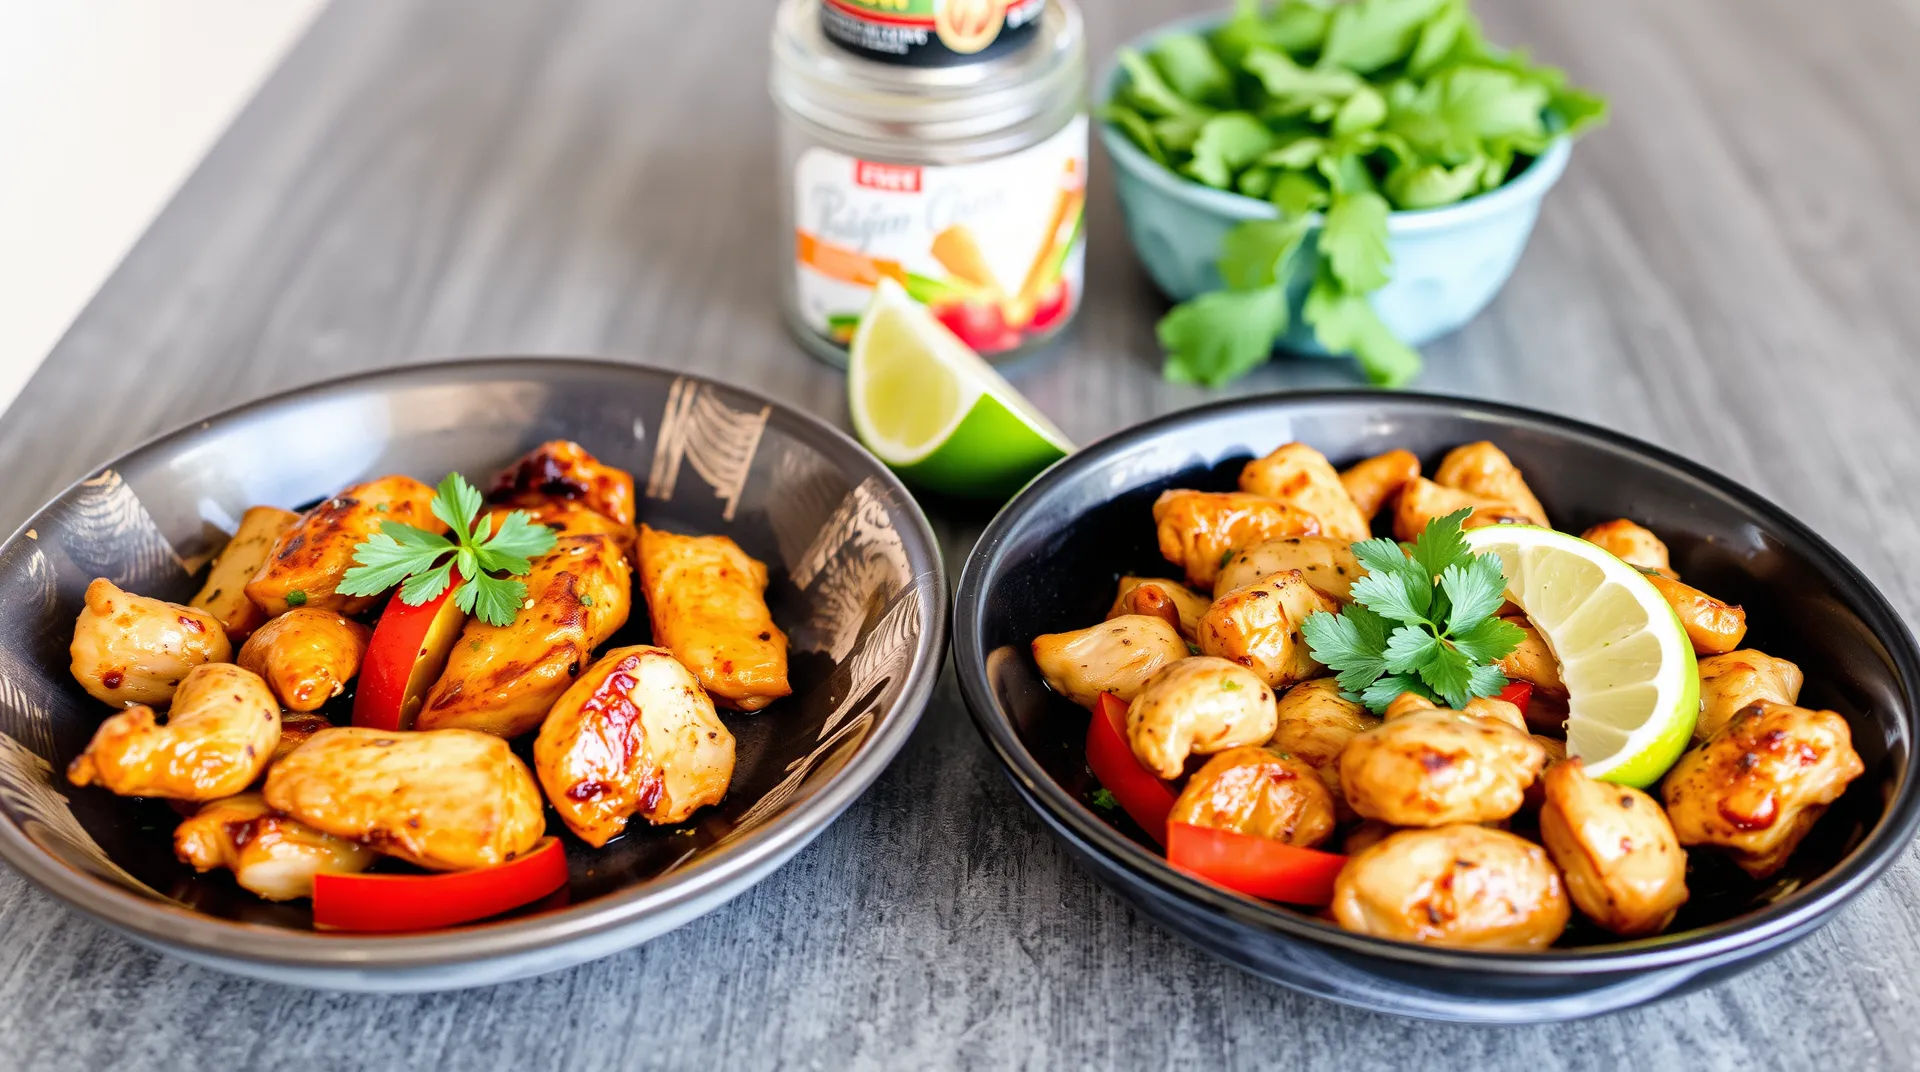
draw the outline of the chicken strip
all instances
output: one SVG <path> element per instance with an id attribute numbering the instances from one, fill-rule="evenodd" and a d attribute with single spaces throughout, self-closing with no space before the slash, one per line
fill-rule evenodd
<path id="1" fill-rule="evenodd" d="M 1200 619 L 1210 606 L 1211 600 L 1170 579 L 1123 576 L 1120 580 L 1115 601 L 1108 613 L 1108 620 L 1124 615 L 1139 614 L 1160 617 L 1175 627 L 1181 636 L 1191 640 Z"/>
<path id="2" fill-rule="evenodd" d="M 1161 669 L 1191 655 L 1186 641 L 1162 617 L 1127 614 L 1085 629 L 1036 637 L 1030 646 L 1036 663 L 1048 685 L 1056 692 L 1085 707 L 1093 708 L 1102 692 L 1110 692 L 1127 702 L 1137 695 L 1146 680 Z"/>
<path id="3" fill-rule="evenodd" d="M 96 578 L 89 584 L 70 646 L 72 675 L 90 695 L 112 706 L 167 705 L 188 673 L 201 665 L 229 662 L 232 648 L 221 621 L 206 611 L 125 592 L 105 578 Z"/>
<path id="4" fill-rule="evenodd" d="M 1367 572 L 1352 551 L 1350 542 L 1323 536 L 1299 536 L 1263 541 L 1234 553 L 1220 571 L 1213 589 L 1216 598 L 1234 589 L 1261 581 L 1290 570 L 1298 570 L 1313 588 L 1329 598 L 1344 603 L 1350 601 L 1352 584 Z"/>
<path id="5" fill-rule="evenodd" d="M 668 648 L 720 705 L 744 711 L 756 711 L 791 693 L 787 675 L 787 636 L 773 622 L 764 594 L 769 579 L 766 567 L 725 536 L 686 536 L 640 526 L 640 574 L 656 643 Z"/>
<path id="6" fill-rule="evenodd" d="M 1247 668 L 1223 659 L 1199 655 L 1173 663 L 1151 676 L 1128 706 L 1127 737 L 1135 757 L 1165 780 L 1180 777 L 1189 754 L 1209 755 L 1242 745 L 1260 744 L 1272 736 L 1277 720 L 1274 693 Z"/>
<path id="7" fill-rule="evenodd" d="M 1324 842 L 1335 829 L 1333 797 L 1311 766 L 1297 758 L 1286 757 L 1261 746 L 1241 746 L 1216 754 L 1188 780 L 1168 816 L 1168 821 L 1225 830 L 1311 848 Z"/>
<path id="8" fill-rule="evenodd" d="M 555 439 L 538 445 L 502 471 L 489 491 L 490 501 L 509 504 L 526 499 L 574 500 L 619 525 L 632 526 L 635 520 L 634 478 L 628 472 L 603 463 L 576 442 Z"/>
<path id="9" fill-rule="evenodd" d="M 299 712 L 317 711 L 329 700 L 340 695 L 358 672 L 373 631 L 335 612 L 302 606 L 265 623 L 243 645 L 236 660 L 239 665 L 262 676 L 286 709 Z"/>
<path id="10" fill-rule="evenodd" d="M 1693 587 L 1657 574 L 1648 574 L 1647 578 L 1668 602 L 1679 618 L 1696 652 L 1702 656 L 1729 653 L 1738 647 L 1746 632 L 1745 612 L 1740 606 L 1724 603 Z"/>
<path id="11" fill-rule="evenodd" d="M 1239 488 L 1245 492 L 1270 498 L 1300 508 L 1317 518 L 1321 534 L 1347 544 L 1368 538 L 1370 531 L 1367 519 L 1349 494 L 1339 475 L 1323 454 L 1306 444 L 1296 442 L 1283 445 L 1264 457 L 1248 462 L 1239 475 Z"/>
<path id="12" fill-rule="evenodd" d="M 1654 533 L 1632 521 L 1625 519 L 1617 519 L 1589 527 L 1580 537 L 1597 546 L 1641 571 L 1659 574 L 1673 580 L 1678 580 L 1678 574 L 1671 569 L 1669 549 Z"/>
<path id="13" fill-rule="evenodd" d="M 1309 585 L 1300 570 L 1290 570 L 1263 581 L 1220 595 L 1198 625 L 1196 642 L 1204 654 L 1228 659 L 1254 670 L 1267 685 L 1281 691 L 1322 671 L 1301 631 L 1306 619 L 1320 611 L 1338 612 L 1339 606 Z"/>
<path id="14" fill-rule="evenodd" d="M 246 511 L 235 533 L 214 559 L 205 582 L 188 605 L 206 611 L 221 621 L 231 642 L 237 645 L 266 620 L 266 614 L 246 594 L 244 588 L 263 564 L 279 536 L 298 522 L 300 514 L 270 506 L 255 506 Z"/>
<path id="15" fill-rule="evenodd" d="M 1176 489 L 1163 492 L 1152 506 L 1159 547 L 1165 559 L 1183 568 L 1189 585 L 1209 591 L 1231 553 L 1267 540 L 1288 536 L 1319 535 L 1321 522 L 1307 511 L 1260 496 L 1239 492 L 1216 493 Z"/>
<path id="16" fill-rule="evenodd" d="M 1421 476 L 1420 461 L 1411 451 L 1397 449 L 1363 460 L 1340 474 L 1341 482 L 1363 517 L 1370 523 L 1403 486 Z"/>
<path id="17" fill-rule="evenodd" d="M 379 855 L 360 843 L 328 835 L 288 817 L 274 813 L 258 793 L 245 793 L 209 802 L 174 829 L 175 856 L 202 872 L 222 867 L 230 870 L 239 886 L 268 900 L 281 901 L 310 897 L 317 873 L 357 873 L 368 869 Z"/>
<path id="18" fill-rule="evenodd" d="M 394 475 L 355 485 L 313 507 L 274 541 L 271 551 L 244 588 L 247 596 L 271 619 L 298 605 L 356 615 L 372 606 L 377 596 L 342 596 L 335 591 L 347 571 L 354 566 L 354 549 L 390 521 L 437 533 L 447 532 L 447 525 L 430 511 L 435 489 L 411 477 Z"/>
<path id="19" fill-rule="evenodd" d="M 1332 793 L 1336 816 L 1344 822 L 1355 815 L 1342 792 L 1339 776 L 1339 757 L 1354 736 L 1381 725 L 1381 720 L 1371 715 L 1362 704 L 1342 698 L 1338 683 L 1330 677 L 1300 683 L 1287 691 L 1277 703 L 1277 727 L 1266 747 L 1296 757 L 1312 767 Z"/>
<path id="20" fill-rule="evenodd" d="M 1700 713 L 1694 729 L 1694 740 L 1702 741 L 1716 733 L 1747 708 L 1762 702 L 1790 705 L 1797 704 L 1804 676 L 1797 664 L 1751 649 L 1742 649 L 1698 660 Z"/>
<path id="21" fill-rule="evenodd" d="M 1499 950 L 1534 950 L 1547 948 L 1562 935 L 1571 913 L 1561 877 L 1543 849 L 1513 834 L 1470 824 L 1457 824 L 1428 829 L 1394 832 L 1351 857 L 1336 879 L 1332 911 L 1344 929 L 1375 936 L 1454 947 Z"/>
<path id="22" fill-rule="evenodd" d="M 104 720 L 87 747 L 68 767 L 68 778 L 75 786 L 99 785 L 118 795 L 208 801 L 243 791 L 267 767 L 280 734 L 280 709 L 267 685 L 258 675 L 229 663 L 210 663 L 192 669 L 178 686 L 167 723 L 160 725 L 151 707 L 137 706 Z"/>
<path id="23" fill-rule="evenodd" d="M 1441 486 L 1455 488 L 1484 499 L 1513 505 L 1528 524 L 1551 528 L 1544 509 L 1511 459 L 1491 442 L 1481 441 L 1456 447 L 1444 457 L 1433 478 L 1433 482 Z"/>
<path id="24" fill-rule="evenodd" d="M 1651 797 L 1636 789 L 1590 779 L 1577 759 L 1553 764 L 1544 774 L 1545 800 L 1539 818 L 1542 842 L 1563 873 L 1573 904 L 1602 928 L 1627 938 L 1659 933 L 1689 897 L 1685 881 L 1687 858 L 1665 813 Z"/>
<path id="25" fill-rule="evenodd" d="M 701 806 L 720 803 L 730 783 L 735 762 L 735 741 L 697 679 L 667 649 L 650 646 L 613 648 L 565 693 L 541 729 L 533 750 L 540 781 L 559 816 L 576 835 L 596 848 L 623 832 L 631 815 L 658 825 L 682 822 Z"/>
<path id="26" fill-rule="evenodd" d="M 1353 737 L 1340 756 L 1340 781 L 1352 809 L 1362 817 L 1379 819 L 1396 826 L 1441 826 L 1454 823 L 1478 823 L 1508 818 L 1521 808 L 1526 788 L 1532 784 L 1545 762 L 1545 751 L 1525 732 L 1495 718 L 1447 710 L 1423 710 L 1385 721 L 1382 725 Z"/>

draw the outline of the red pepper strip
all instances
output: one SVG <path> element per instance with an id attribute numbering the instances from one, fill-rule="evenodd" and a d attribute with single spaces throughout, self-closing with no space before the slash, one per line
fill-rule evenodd
<path id="1" fill-rule="evenodd" d="M 315 876 L 312 901 L 315 926 L 329 929 L 388 932 L 428 930 L 490 917 L 543 897 L 568 881 L 568 868 L 561 842 L 548 836 L 525 855 L 498 865 L 466 871 L 423 875 L 321 873 Z"/>
<path id="2" fill-rule="evenodd" d="M 1496 698 L 1513 704 L 1520 709 L 1524 716 L 1530 701 L 1534 686 L 1530 682 L 1515 681 L 1510 683 L 1501 690 Z"/>
<path id="3" fill-rule="evenodd" d="M 1261 898 L 1298 905 L 1323 906 L 1332 901 L 1334 882 L 1348 858 L 1344 855 L 1319 851 L 1233 831 L 1176 822 L 1168 824 L 1167 857 L 1173 867 L 1233 890 Z"/>
<path id="4" fill-rule="evenodd" d="M 1126 813 L 1158 842 L 1164 843 L 1168 815 L 1175 801 L 1175 792 L 1137 759 L 1127 741 L 1125 730 L 1127 703 L 1111 693 L 1102 693 L 1099 698 L 1089 724 L 1085 748 L 1088 764 L 1103 787 L 1108 790 Z"/>

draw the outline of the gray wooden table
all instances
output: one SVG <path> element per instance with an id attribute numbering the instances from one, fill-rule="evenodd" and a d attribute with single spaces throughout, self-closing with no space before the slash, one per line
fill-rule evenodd
<path id="1" fill-rule="evenodd" d="M 968 723 L 949 674 L 907 751 L 869 795 L 782 872 L 721 910 L 647 946 L 577 970 L 486 990 L 407 998 L 318 994 L 237 980 L 159 957 L 99 929 L 0 869 L 0 1068 L 221 1068 L 1030 1067 L 1563 1068 L 1910 1068 L 1920 1064 L 1920 879 L 1911 854 L 1826 930 L 1752 974 L 1683 1000 L 1576 1025 L 1520 1030 L 1452 1028 L 1365 1014 L 1303 998 L 1217 964 L 1147 925 L 1070 863 L 1018 802 Z M 147 436 L 260 394 L 353 371 L 462 354 L 587 354 L 678 366 L 753 385 L 844 422 L 843 379 L 789 342 L 775 312 L 773 112 L 763 85 L 768 2 L 341 2 L 327 12 L 145 237 L 0 422 L 0 522 L 11 528 L 60 486 Z M 1484 316 L 1430 350 L 1424 388 L 1523 402 L 1616 427 L 1693 456 L 1776 499 L 1836 543 L 1909 614 L 1920 607 L 1920 361 L 1920 150 L 1912 105 L 1920 93 L 1920 8 L 1897 0 L 1481 1 L 1495 39 L 1526 43 L 1614 98 L 1615 123 L 1580 146 L 1510 287 Z M 1214 395 L 1159 382 L 1151 325 L 1163 307 L 1127 249 L 1100 161 L 1091 206 L 1089 303 L 1076 338 L 1015 374 L 1021 387 L 1080 441 Z M 1192 5 L 1169 0 L 1088 3 L 1093 54 Z M 1278 363 L 1233 389 L 1349 383 L 1343 364 Z M 938 518 L 956 571 L 982 519 Z"/>

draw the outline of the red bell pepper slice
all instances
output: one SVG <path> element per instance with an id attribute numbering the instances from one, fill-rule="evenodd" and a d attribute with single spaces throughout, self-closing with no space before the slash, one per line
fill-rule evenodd
<path id="1" fill-rule="evenodd" d="M 1520 709 L 1523 714 L 1526 712 L 1534 687 L 1531 683 L 1522 681 L 1512 681 L 1499 692 L 1497 698 L 1513 704 Z"/>
<path id="2" fill-rule="evenodd" d="M 372 633 L 359 675 L 352 720 L 354 726 L 387 730 L 409 730 L 431 686 L 439 679 L 467 618 L 452 597 L 462 578 L 454 571 L 447 589 L 436 598 L 418 606 L 405 604 L 396 593 L 389 601 Z"/>
<path id="3" fill-rule="evenodd" d="M 422 931 L 486 918 L 542 898 L 568 882 L 568 867 L 560 840 L 547 836 L 525 855 L 499 865 L 465 871 L 426 875 L 321 873 L 315 876 L 312 899 L 314 924 L 321 928 L 369 932 Z"/>
<path id="4" fill-rule="evenodd" d="M 1172 788 L 1138 760 L 1127 741 L 1125 726 L 1128 704 L 1114 694 L 1102 693 L 1089 722 L 1085 748 L 1088 764 L 1103 787 L 1107 789 L 1126 813 L 1158 842 L 1164 843 L 1168 815 L 1175 801 L 1175 794 Z"/>
<path id="5" fill-rule="evenodd" d="M 1348 858 L 1344 855 L 1319 851 L 1233 831 L 1176 822 L 1168 824 L 1167 857 L 1173 867 L 1247 895 L 1298 905 L 1323 906 L 1332 901 L 1334 882 Z"/>

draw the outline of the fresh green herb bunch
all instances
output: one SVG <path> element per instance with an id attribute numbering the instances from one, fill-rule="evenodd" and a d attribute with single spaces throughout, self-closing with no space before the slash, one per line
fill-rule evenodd
<path id="1" fill-rule="evenodd" d="M 1218 264 L 1226 287 L 1173 308 L 1158 326 L 1168 380 L 1221 386 L 1266 361 L 1289 323 L 1286 283 L 1291 262 L 1317 221 L 1321 266 L 1301 313 L 1328 351 L 1354 354 L 1372 382 L 1399 386 L 1419 372 L 1420 356 L 1382 323 L 1365 297 L 1390 279 L 1387 221 L 1390 210 L 1435 208 L 1496 188 L 1560 136 L 1572 136 L 1604 120 L 1605 101 L 1569 85 L 1562 70 L 1533 64 L 1523 51 L 1489 46 L 1466 0 L 1284 0 L 1268 12 L 1260 0 L 1240 0 L 1234 17 L 1209 35 L 1175 33 L 1156 40 L 1146 56 L 1126 49 L 1118 57 L 1129 78 L 1101 113 L 1155 161 L 1197 182 L 1272 202 L 1280 218 L 1243 223 L 1227 237 Z"/>
<path id="2" fill-rule="evenodd" d="M 1472 511 L 1465 509 L 1431 521 L 1411 546 L 1380 538 L 1356 542 L 1351 548 L 1369 573 L 1352 585 L 1353 600 L 1337 614 L 1319 611 L 1302 623 L 1313 657 L 1337 673 L 1342 694 L 1381 714 L 1398 695 L 1410 691 L 1458 710 L 1472 698 L 1496 695 L 1508 681 L 1494 664 L 1511 652 L 1525 635 L 1519 627 L 1496 616 L 1505 599 L 1506 581 L 1497 556 L 1471 552 L 1462 534 L 1462 524 Z"/>

